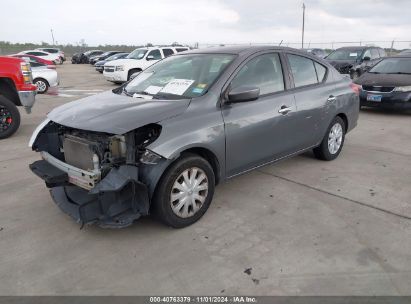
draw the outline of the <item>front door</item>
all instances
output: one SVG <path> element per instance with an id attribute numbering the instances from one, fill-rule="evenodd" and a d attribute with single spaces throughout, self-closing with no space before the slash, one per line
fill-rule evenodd
<path id="1" fill-rule="evenodd" d="M 296 113 L 296 108 L 293 94 L 286 92 L 281 61 L 278 53 L 266 53 L 249 59 L 241 68 L 231 82 L 230 89 L 242 86 L 255 86 L 260 88 L 260 96 L 257 100 L 240 103 L 223 104 L 222 113 L 225 125 L 226 139 L 226 172 L 228 177 L 235 175 L 268 162 L 274 159 L 293 153 L 296 146 L 293 137 Z"/>

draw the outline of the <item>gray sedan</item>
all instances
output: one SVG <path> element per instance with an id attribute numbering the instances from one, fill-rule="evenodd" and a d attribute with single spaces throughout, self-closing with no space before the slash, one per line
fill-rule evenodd
<path id="1" fill-rule="evenodd" d="M 82 224 L 96 223 L 104 227 L 126 227 L 140 217 L 153 213 L 165 223 L 173 227 L 185 227 L 200 219 L 211 203 L 216 185 L 240 174 L 270 163 L 313 149 L 316 157 L 322 160 L 333 160 L 341 153 L 346 133 L 356 127 L 359 110 L 359 88 L 325 61 L 295 49 L 270 47 L 247 47 L 196 50 L 175 55 L 161 61 L 137 75 L 132 81 L 114 90 L 63 105 L 50 112 L 47 119 L 36 129 L 30 141 L 33 150 L 40 152 L 42 159 L 30 165 L 31 170 L 45 181 L 51 192 L 52 198 L 61 209 Z"/>

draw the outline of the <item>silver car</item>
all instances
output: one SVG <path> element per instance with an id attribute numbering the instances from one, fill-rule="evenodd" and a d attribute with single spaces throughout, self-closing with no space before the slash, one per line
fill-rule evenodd
<path id="1" fill-rule="evenodd" d="M 81 224 L 96 223 L 104 227 L 126 227 L 140 217 L 153 213 L 166 224 L 175 227 L 185 227 L 199 220 L 211 204 L 216 185 L 249 170 L 313 149 L 316 157 L 322 160 L 333 160 L 341 153 L 346 133 L 356 127 L 359 110 L 359 88 L 322 59 L 291 48 L 247 46 L 197 50 L 171 56 L 150 67 L 119 88 L 58 107 L 48 114 L 48 118 L 36 129 L 30 141 L 33 150 L 40 152 L 42 159 L 30 165 L 31 170 L 45 181 L 56 204 Z"/>
<path id="2" fill-rule="evenodd" d="M 37 92 L 40 94 L 46 93 L 50 87 L 57 87 L 59 84 L 59 76 L 56 70 L 45 65 L 36 65 L 32 63 L 31 62 L 32 68 L 33 82 L 37 87 Z"/>

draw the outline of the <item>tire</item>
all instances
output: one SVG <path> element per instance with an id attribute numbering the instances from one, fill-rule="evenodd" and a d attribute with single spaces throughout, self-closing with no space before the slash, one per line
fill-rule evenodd
<path id="1" fill-rule="evenodd" d="M 326 133 L 321 143 L 318 147 L 314 148 L 313 150 L 315 157 L 321 160 L 330 161 L 336 159 L 340 153 L 344 144 L 346 127 L 345 123 L 341 117 L 337 116 L 333 120 L 328 128 Z M 332 142 L 335 142 L 333 147 Z"/>
<path id="2" fill-rule="evenodd" d="M 45 79 L 41 78 L 37 78 L 33 80 L 33 85 L 34 83 L 37 87 L 37 93 L 42 94 L 46 93 L 48 91 L 49 87 L 49 83 Z"/>
<path id="3" fill-rule="evenodd" d="M 8 99 L 0 95 L 0 139 L 4 139 L 9 137 L 16 132 L 20 125 L 20 114 L 18 109 L 15 104 Z"/>
<path id="4" fill-rule="evenodd" d="M 215 178 L 213 170 L 209 163 L 205 159 L 194 154 L 185 154 L 169 167 L 163 174 L 156 189 L 153 199 L 153 212 L 156 217 L 166 225 L 176 228 L 182 228 L 191 225 L 200 219 L 207 210 L 213 198 L 215 187 Z M 187 178 L 194 176 L 194 183 L 198 182 L 198 187 L 193 188 L 189 188 L 185 191 L 180 191 L 174 186 L 185 188 L 186 185 L 184 176 L 185 172 Z M 172 193 L 174 193 L 176 200 L 172 201 Z M 196 194 L 202 201 L 194 198 Z M 202 190 L 193 190 L 197 188 Z M 195 175 L 190 175 L 196 173 Z"/>

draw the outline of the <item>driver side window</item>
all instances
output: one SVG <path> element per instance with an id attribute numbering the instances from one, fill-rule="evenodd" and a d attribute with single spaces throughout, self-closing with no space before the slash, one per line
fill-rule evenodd
<path id="1" fill-rule="evenodd" d="M 258 56 L 252 59 L 244 65 L 232 81 L 231 86 L 232 89 L 242 86 L 257 86 L 260 90 L 260 96 L 277 92 L 284 90 L 284 82 L 280 59 L 278 53 L 271 53 Z"/>
<path id="2" fill-rule="evenodd" d="M 158 50 L 153 50 L 148 53 L 147 58 L 150 56 L 152 56 L 153 59 L 151 60 L 160 60 L 162 59 L 161 55 L 160 50 L 156 49 Z"/>

